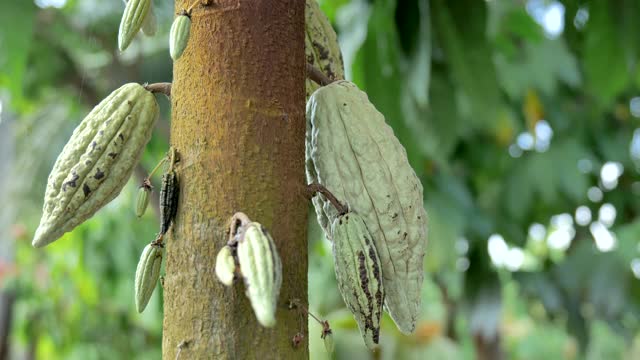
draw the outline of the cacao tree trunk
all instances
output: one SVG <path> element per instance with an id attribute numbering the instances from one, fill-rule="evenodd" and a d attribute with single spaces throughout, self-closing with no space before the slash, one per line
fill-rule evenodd
<path id="1" fill-rule="evenodd" d="M 166 238 L 166 271 L 164 290 L 163 358 L 173 360 L 179 351 L 180 359 L 272 359 L 309 358 L 306 340 L 294 349 L 290 340 L 299 332 L 307 336 L 307 317 L 287 307 L 289 299 L 297 298 L 307 303 L 307 248 L 306 231 L 308 204 L 304 192 L 305 79 L 304 74 L 304 0 L 213 0 L 194 7 L 189 43 L 182 57 L 174 63 L 174 77 L 171 100 L 172 106 L 171 145 L 176 148 L 180 160 L 175 167 L 181 186 L 177 217 Z M 277 313 L 277 325 L 270 329 L 262 328 L 256 320 L 241 281 L 228 289 L 215 279 L 214 263 L 217 252 L 227 242 L 226 231 L 227 221 L 237 211 L 245 212 L 252 220 L 262 223 L 273 235 L 283 263 L 283 281 Z M 177 0 L 175 13 L 189 7 L 194 1 Z"/>

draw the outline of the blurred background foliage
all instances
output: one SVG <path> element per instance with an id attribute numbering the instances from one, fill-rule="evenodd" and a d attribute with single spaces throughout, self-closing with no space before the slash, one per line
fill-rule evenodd
<path id="1" fill-rule="evenodd" d="M 429 221 L 429 240 L 422 316 L 414 336 L 399 335 L 389 318 L 383 320 L 380 354 L 367 353 L 351 316 L 346 309 L 336 288 L 330 249 L 310 213 L 309 298 L 311 312 L 330 321 L 336 341 L 336 359 L 640 359 L 640 261 L 638 212 L 640 208 L 640 3 L 636 0 L 583 1 L 520 0 L 516 1 L 428 0 L 319 0 L 322 7 L 336 28 L 343 51 L 347 76 L 365 90 L 406 147 L 411 163 L 423 182 Z M 160 359 L 162 320 L 161 287 L 144 314 L 137 314 L 133 305 L 133 277 L 139 253 L 157 231 L 157 214 L 150 210 L 140 221 L 133 214 L 134 195 L 141 178 L 162 157 L 168 145 L 168 101 L 160 98 L 163 114 L 137 173 L 115 201 L 53 246 L 37 251 L 29 245 L 40 215 L 46 179 L 57 154 L 75 126 L 92 106 L 123 82 L 159 82 L 172 80 L 167 38 L 174 8 L 171 1 L 154 0 L 161 31 L 153 38 L 139 36 L 123 55 L 116 51 L 116 36 L 123 3 L 117 0 L 10 0 L 0 2 L 0 193 L 5 202 L 0 217 L 0 358 L 21 359 Z M 311 320 L 309 337 L 312 359 L 328 359 L 320 337 L 320 326 Z"/>

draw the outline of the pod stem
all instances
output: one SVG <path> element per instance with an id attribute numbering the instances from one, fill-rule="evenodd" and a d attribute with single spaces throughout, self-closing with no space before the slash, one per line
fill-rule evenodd
<path id="1" fill-rule="evenodd" d="M 150 179 L 155 172 L 167 161 L 167 158 L 165 156 L 163 159 L 158 162 L 158 163 L 154 168 L 143 181 L 143 185 L 144 187 L 147 183 L 150 187 L 150 184 L 151 186 Z"/>
<path id="2" fill-rule="evenodd" d="M 328 320 L 322 320 L 309 311 L 307 307 L 298 299 L 291 299 L 289 303 L 289 308 L 292 309 L 297 308 L 305 314 L 310 316 L 316 321 L 323 326 L 322 337 L 323 338 L 329 333 L 331 333 L 331 329 Z"/>
<path id="3" fill-rule="evenodd" d="M 324 186 L 320 184 L 316 183 L 312 183 L 307 186 L 307 190 L 311 198 L 317 193 L 321 194 L 326 197 L 336 209 L 340 215 L 342 215 L 348 212 L 348 207 L 344 205 Z"/>
<path id="4" fill-rule="evenodd" d="M 165 82 L 161 83 L 156 83 L 148 84 L 144 85 L 144 88 L 149 91 L 153 93 L 160 93 L 164 94 L 168 97 L 171 97 L 171 93 L 172 83 L 168 82 Z"/>
<path id="5" fill-rule="evenodd" d="M 245 213 L 241 212 L 237 212 L 229 219 L 229 237 L 227 245 L 231 246 L 233 248 L 236 244 L 238 240 L 236 236 L 239 231 L 239 229 L 251 223 L 251 221 Z"/>
<path id="6" fill-rule="evenodd" d="M 191 13 L 194 8 L 199 5 L 206 6 L 210 5 L 211 4 L 211 0 L 195 0 L 184 12 L 183 14 L 189 17 L 191 17 Z"/>
<path id="7" fill-rule="evenodd" d="M 316 68 L 312 65 L 308 63 L 306 63 L 306 76 L 310 79 L 316 83 L 321 86 L 325 86 L 333 82 L 333 81 L 318 69 Z"/>

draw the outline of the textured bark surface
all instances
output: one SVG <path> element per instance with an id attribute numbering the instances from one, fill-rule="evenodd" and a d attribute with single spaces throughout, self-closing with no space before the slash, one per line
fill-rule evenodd
<path id="1" fill-rule="evenodd" d="M 306 334 L 307 318 L 286 308 L 289 298 L 307 299 L 307 250 L 306 231 L 308 202 L 304 197 L 304 100 L 304 0 L 216 0 L 206 7 L 197 6 L 193 11 L 190 41 L 183 55 L 173 66 L 171 143 L 178 151 L 181 160 L 176 167 L 181 189 L 176 221 L 166 237 L 166 273 L 164 287 L 164 313 L 163 358 L 174 360 L 181 342 L 180 359 L 308 359 L 308 348 L 306 341 L 294 350 L 290 341 L 298 331 Z M 242 211 L 268 228 L 274 238 L 283 262 L 283 281 L 275 328 L 265 329 L 257 323 L 241 282 L 228 289 L 215 279 L 214 263 L 217 252 L 226 242 L 225 225 L 235 211 Z M 176 12 L 190 5 L 188 1 L 180 0 L 176 2 Z"/>

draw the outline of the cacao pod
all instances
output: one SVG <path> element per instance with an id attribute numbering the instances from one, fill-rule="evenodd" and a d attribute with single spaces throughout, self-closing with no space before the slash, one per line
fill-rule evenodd
<path id="1" fill-rule="evenodd" d="M 179 185 L 177 176 L 175 171 L 171 170 L 163 175 L 160 193 L 160 220 L 161 226 L 160 235 L 164 235 L 168 230 L 174 219 L 177 212 L 178 201 L 179 199 Z"/>
<path id="2" fill-rule="evenodd" d="M 156 34 L 157 30 L 157 19 L 153 7 L 152 2 L 148 12 L 143 22 L 141 29 L 145 35 L 150 37 Z M 125 4 L 129 1 L 127 0 L 123 0 Z"/>
<path id="3" fill-rule="evenodd" d="M 319 6 L 317 0 L 306 0 L 305 9 L 305 53 L 307 62 L 317 68 L 328 77 L 336 80 L 344 78 L 344 69 L 341 51 L 337 40 L 337 36 L 328 19 Z M 308 78 L 306 81 L 306 95 L 307 99 L 320 86 Z"/>
<path id="4" fill-rule="evenodd" d="M 271 236 L 261 224 L 255 222 L 251 222 L 243 228 L 244 233 L 238 243 L 237 250 L 238 261 L 245 285 L 245 292 L 250 301 L 258 322 L 266 327 L 273 327 L 276 321 L 275 317 L 277 302 L 282 281 L 282 264 L 273 240 Z"/>
<path id="5" fill-rule="evenodd" d="M 371 235 L 362 217 L 354 212 L 350 212 L 335 219 L 331 228 L 333 240 L 333 255 L 336 278 L 340 292 L 347 306 L 354 315 L 366 345 L 370 349 L 374 349 L 379 341 L 379 333 L 385 292 L 382 278 L 383 271 L 379 257 Z"/>
<path id="6" fill-rule="evenodd" d="M 182 14 L 176 17 L 171 27 L 170 32 L 170 55 L 174 62 L 179 59 L 185 50 L 189 40 L 190 32 L 191 20 L 188 14 L 183 12 Z"/>
<path id="7" fill-rule="evenodd" d="M 335 349 L 335 345 L 333 335 L 331 330 L 330 330 L 325 333 L 323 333 L 322 337 L 325 348 L 328 354 L 332 355 Z"/>
<path id="8" fill-rule="evenodd" d="M 151 0 L 131 0 L 126 2 L 125 9 L 120 23 L 118 39 L 118 46 L 120 51 L 124 51 L 128 47 L 135 36 L 140 30 L 151 7 Z"/>
<path id="9" fill-rule="evenodd" d="M 383 266 L 382 273 L 386 294 L 385 307 L 402 333 L 413 333 L 420 308 L 426 238 L 426 216 L 423 204 L 423 188 L 407 159 L 406 152 L 385 121 L 384 116 L 370 103 L 366 94 L 349 81 L 338 81 L 318 89 L 309 99 L 306 112 L 308 125 L 307 144 L 307 179 L 309 183 L 319 183 L 323 185 L 351 209 L 363 217 L 372 236 Z M 318 218 L 327 238 L 332 239 L 328 226 L 339 214 L 321 194 L 315 197 L 314 205 Z"/>
<path id="10" fill-rule="evenodd" d="M 216 258 L 215 271 L 216 275 L 221 283 L 227 286 L 232 286 L 235 275 L 236 266 L 231 247 L 229 246 L 224 246 L 219 252 Z"/>
<path id="11" fill-rule="evenodd" d="M 153 241 L 144 248 L 137 266 L 135 277 L 135 290 L 136 310 L 140 313 L 145 309 L 156 287 L 159 277 L 163 254 L 163 249 L 162 244 L 158 244 Z"/>
<path id="12" fill-rule="evenodd" d="M 146 183 L 139 187 L 136 202 L 136 206 L 135 213 L 138 218 L 142 217 L 146 211 L 149 203 L 149 195 L 152 189 Z"/>
<path id="13" fill-rule="evenodd" d="M 151 37 L 155 35 L 156 34 L 158 25 L 157 24 L 157 19 L 154 11 L 153 6 L 150 6 L 149 12 L 145 18 L 141 28 L 142 31 L 146 36 Z"/>
<path id="14" fill-rule="evenodd" d="M 33 240 L 33 247 L 42 247 L 52 242 L 81 223 L 118 195 L 126 183 L 139 159 L 142 152 L 151 135 L 159 111 L 155 97 L 140 84 L 129 83 L 114 91 L 91 111 L 78 126 L 58 157 L 49 176 L 43 207 L 43 214 Z"/>

